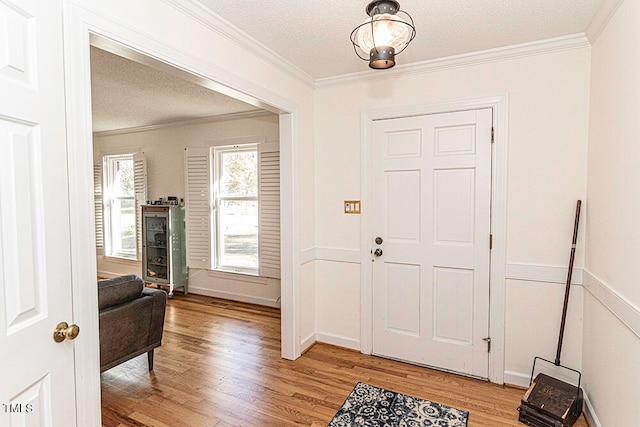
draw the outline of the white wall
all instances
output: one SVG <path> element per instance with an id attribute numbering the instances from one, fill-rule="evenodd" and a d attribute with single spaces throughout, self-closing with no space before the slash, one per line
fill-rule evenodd
<path id="1" fill-rule="evenodd" d="M 218 121 L 202 124 L 167 127 L 141 132 L 120 133 L 101 137 L 99 133 L 94 139 L 94 161 L 100 161 L 101 155 L 116 152 L 132 152 L 138 150 L 145 154 L 147 161 L 147 200 L 153 200 L 174 196 L 184 199 L 184 149 L 190 147 L 231 144 L 236 138 L 253 138 L 257 141 L 278 142 L 279 136 L 279 118 L 274 113 L 264 116 L 234 120 Z M 280 294 L 280 280 L 268 278 L 254 278 L 250 276 L 196 269 L 189 269 L 189 292 L 273 306 L 278 306 Z M 105 276 L 129 273 L 140 274 L 141 268 L 140 262 L 131 262 L 98 256 L 98 272 Z"/>
<path id="2" fill-rule="evenodd" d="M 640 182 L 640 130 L 638 126 L 640 90 L 640 28 L 637 24 L 640 19 L 640 3 L 636 0 L 625 0 L 594 44 L 592 50 L 591 106 L 589 135 L 587 251 L 585 261 L 589 282 L 585 299 L 584 349 L 583 353 L 584 387 L 601 426 L 618 426 L 635 424 L 640 417 L 640 308 L 640 287 L 638 283 L 638 262 L 640 251 L 640 193 L 638 189 Z"/>
<path id="3" fill-rule="evenodd" d="M 552 357 L 555 353 L 565 276 L 551 282 L 544 278 L 548 269 L 566 271 L 570 249 L 575 203 L 586 195 L 587 133 L 588 124 L 590 51 L 587 46 L 573 49 L 520 57 L 439 71 L 361 82 L 324 86 L 317 90 L 315 102 L 316 132 L 316 252 L 324 254 L 323 261 L 316 261 L 317 329 L 318 337 L 328 337 L 329 342 L 348 344 L 359 349 L 360 333 L 360 263 L 360 216 L 342 214 L 342 201 L 361 198 L 360 158 L 361 112 L 384 108 L 421 105 L 478 98 L 507 93 L 509 98 L 507 252 L 508 271 L 524 267 L 531 273 L 522 281 L 507 277 L 505 372 L 505 381 L 527 385 L 534 355 Z M 574 285 L 567 333 L 562 362 L 581 368 L 582 288 Z M 584 237 L 581 231 L 575 267 L 583 267 Z"/>

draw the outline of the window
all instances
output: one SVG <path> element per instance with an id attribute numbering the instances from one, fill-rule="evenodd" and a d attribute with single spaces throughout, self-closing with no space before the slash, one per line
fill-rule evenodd
<path id="1" fill-rule="evenodd" d="M 103 156 L 103 171 L 104 235 L 105 255 L 109 256 L 136 260 L 137 256 L 136 209 L 134 166 L 133 155 L 126 155 Z"/>
<path id="2" fill-rule="evenodd" d="M 214 205 L 214 235 L 215 269 L 247 273 L 258 274 L 259 260 L 258 169 L 258 152 L 256 143 L 232 146 L 218 147 L 213 149 L 214 162 L 213 185 Z"/>
<path id="3" fill-rule="evenodd" d="M 244 138 L 246 142 L 241 144 L 211 147 L 188 147 L 185 151 L 185 188 L 187 265 L 192 269 L 220 270 L 257 275 L 261 277 L 280 279 L 280 208 L 279 145 L 277 141 L 263 141 L 255 142 L 257 138 Z"/>

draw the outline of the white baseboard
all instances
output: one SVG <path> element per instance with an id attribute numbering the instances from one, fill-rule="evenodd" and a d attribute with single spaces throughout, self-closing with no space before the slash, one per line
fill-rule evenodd
<path id="1" fill-rule="evenodd" d="M 602 424 L 600 422 L 590 401 L 587 393 L 583 393 L 584 401 L 584 414 L 588 424 L 591 427 L 602 427 Z"/>
<path id="2" fill-rule="evenodd" d="M 528 388 L 530 384 L 530 373 L 525 374 L 523 373 L 512 371 L 504 371 L 504 383 L 515 386 Z"/>
<path id="3" fill-rule="evenodd" d="M 246 295 L 232 293 L 230 292 L 194 287 L 189 286 L 188 291 L 190 293 L 224 299 L 242 302 L 276 308 L 280 308 L 280 301 L 271 299 Z"/>
<path id="4" fill-rule="evenodd" d="M 307 337 L 302 340 L 301 345 L 301 353 L 303 353 L 308 349 L 314 344 L 317 342 L 316 334 L 312 333 Z"/>
<path id="5" fill-rule="evenodd" d="M 316 341 L 350 349 L 360 351 L 360 341 L 355 339 L 350 338 L 336 335 L 332 334 L 320 333 L 316 333 Z"/>

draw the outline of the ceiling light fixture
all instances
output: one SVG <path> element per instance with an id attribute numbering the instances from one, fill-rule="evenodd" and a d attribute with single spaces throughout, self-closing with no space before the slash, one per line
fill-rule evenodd
<path id="1" fill-rule="evenodd" d="M 366 8 L 367 18 L 352 31 L 350 38 L 357 56 L 369 62 L 370 69 L 387 69 L 395 66 L 395 56 L 401 53 L 415 37 L 416 33 L 413 20 L 407 12 L 400 10 L 399 2 L 392 0 L 375 0 L 370 2 Z M 405 15 L 407 19 L 401 18 L 398 13 Z"/>

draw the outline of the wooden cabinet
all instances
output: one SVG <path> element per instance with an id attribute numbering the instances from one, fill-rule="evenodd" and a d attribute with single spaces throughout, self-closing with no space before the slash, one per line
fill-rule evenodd
<path id="1" fill-rule="evenodd" d="M 144 281 L 169 286 L 169 296 L 171 299 L 175 288 L 182 288 L 186 296 L 188 292 L 188 272 L 186 262 L 184 206 L 170 205 L 143 205 L 142 209 L 143 231 L 143 245 L 142 274 Z"/>

